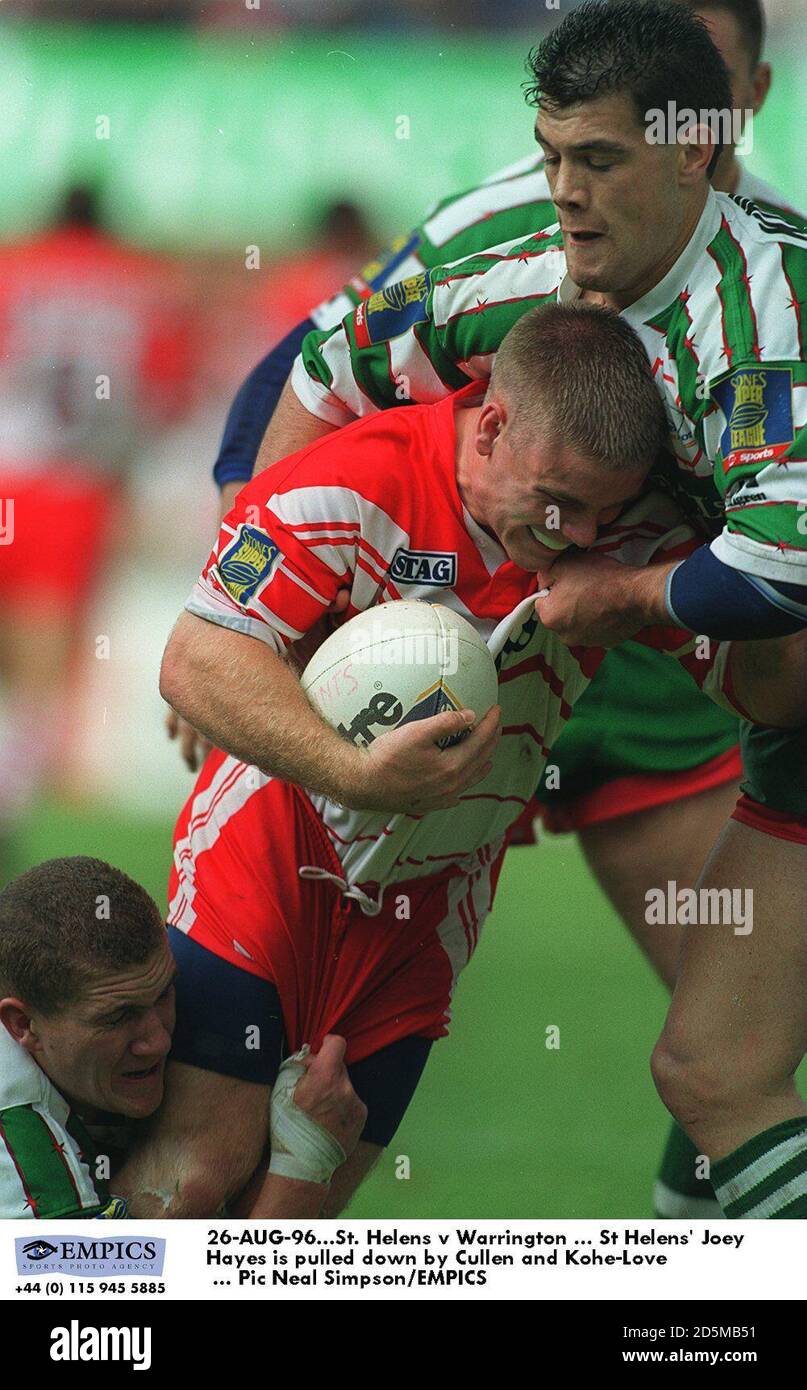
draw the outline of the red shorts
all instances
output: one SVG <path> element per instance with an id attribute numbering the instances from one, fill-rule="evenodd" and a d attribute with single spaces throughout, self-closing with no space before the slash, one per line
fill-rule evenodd
<path id="1" fill-rule="evenodd" d="M 548 806 L 535 801 L 528 809 L 532 818 L 539 817 L 546 829 L 555 834 L 577 831 L 688 798 L 713 788 L 740 781 L 743 769 L 739 747 L 734 747 L 693 768 L 652 774 L 636 774 L 610 780 L 558 806 Z M 516 843 L 535 843 L 534 839 L 519 838 Z"/>
<path id="2" fill-rule="evenodd" d="M 64 613 L 73 613 L 84 604 L 103 559 L 119 506 L 120 484 L 114 479 L 102 477 L 68 463 L 29 475 L 0 472 L 0 583 L 6 605 L 30 612 L 38 606 L 57 604 Z"/>
<path id="3" fill-rule="evenodd" d="M 469 875 L 449 872 L 389 885 L 380 915 L 369 917 L 331 881 L 300 877 L 300 866 L 312 866 L 341 877 L 341 865 L 310 801 L 296 786 L 266 776 L 215 749 L 209 756 L 176 826 L 167 921 L 202 946 L 244 971 L 274 983 L 280 997 L 288 1044 L 293 1051 L 307 1041 L 316 1050 L 325 1034 L 334 1031 L 347 1039 L 347 1063 L 356 1062 L 407 1036 L 436 1038 L 446 1035 L 454 982 L 474 951 L 482 924 L 491 907 L 503 854 Z"/>
<path id="4" fill-rule="evenodd" d="M 796 843 L 807 845 L 807 818 L 776 810 L 762 804 L 747 794 L 742 794 L 739 799 L 731 818 L 764 834 Z"/>

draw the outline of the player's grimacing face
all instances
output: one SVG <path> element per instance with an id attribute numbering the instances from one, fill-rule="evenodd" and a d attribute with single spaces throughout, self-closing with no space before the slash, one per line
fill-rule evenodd
<path id="1" fill-rule="evenodd" d="M 562 551 L 572 545 L 582 549 L 592 545 L 600 528 L 617 518 L 625 506 L 640 494 L 646 482 L 646 471 L 611 471 L 568 447 L 548 439 L 533 439 L 527 444 L 505 422 L 480 452 L 485 461 L 476 498 L 480 510 L 477 518 L 493 531 L 512 562 L 525 570 L 548 570 Z"/>
<path id="2" fill-rule="evenodd" d="M 547 179 L 560 222 L 569 275 L 584 290 L 624 296 L 627 303 L 653 286 L 680 253 L 679 245 L 685 214 L 677 175 L 679 147 L 649 143 L 630 99 L 624 94 L 611 95 L 569 107 L 539 110 L 535 134 L 545 153 Z"/>
<path id="3" fill-rule="evenodd" d="M 88 1107 L 138 1118 L 151 1114 L 162 1101 L 165 1066 L 174 1026 L 174 964 L 166 941 L 141 965 L 112 974 L 94 977 L 87 982 L 80 999 L 61 1014 L 36 1017 L 34 1024 L 40 1047 L 35 1056 L 57 1089 L 79 1107 Z"/>

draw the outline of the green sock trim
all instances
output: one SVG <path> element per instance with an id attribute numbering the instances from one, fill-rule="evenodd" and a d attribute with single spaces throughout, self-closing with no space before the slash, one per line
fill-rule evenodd
<path id="1" fill-rule="evenodd" d="M 724 1213 L 728 1218 L 749 1217 L 757 1219 L 807 1219 L 807 1117 L 801 1116 L 772 1127 L 712 1166 L 712 1181 Z"/>
<path id="2" fill-rule="evenodd" d="M 783 1122 L 756 1136 L 722 1159 L 712 1163 L 711 1168 L 712 1182 L 715 1187 L 724 1185 L 727 1180 L 735 1177 L 752 1163 L 765 1155 L 778 1143 L 803 1131 L 807 1133 L 807 1116 L 799 1116 Z"/>
<path id="3" fill-rule="evenodd" d="M 680 1195 L 710 1199 L 714 1198 L 713 1186 L 709 1179 L 696 1176 L 696 1163 L 701 1154 L 697 1147 L 680 1127 L 674 1122 L 669 1133 L 663 1156 L 659 1173 L 659 1180 L 668 1188 Z"/>
<path id="4" fill-rule="evenodd" d="M 794 1180 L 803 1172 L 807 1172 L 806 1151 L 801 1154 L 796 1154 L 777 1168 L 767 1177 L 758 1182 L 741 1198 L 737 1199 L 738 1204 L 750 1207 L 766 1200 L 788 1183 Z"/>

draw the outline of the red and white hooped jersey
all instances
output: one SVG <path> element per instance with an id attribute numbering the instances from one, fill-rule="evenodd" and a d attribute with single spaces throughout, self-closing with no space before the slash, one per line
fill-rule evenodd
<path id="1" fill-rule="evenodd" d="M 512 563 L 497 541 L 470 517 L 456 482 L 454 411 L 479 399 L 477 383 L 434 405 L 404 407 L 364 418 L 259 473 L 239 495 L 187 605 L 191 613 L 262 640 L 279 653 L 313 626 L 343 587 L 351 590 L 347 617 L 378 603 L 406 598 L 441 603 L 467 618 L 498 657 L 502 734 L 492 771 L 451 809 L 422 816 L 355 811 L 309 793 L 342 866 L 345 885 L 369 913 L 375 911 L 384 886 L 451 867 L 466 874 L 495 856 L 508 830 L 532 796 L 553 742 L 605 653 L 597 648 L 570 649 L 537 621 L 530 598 L 537 590 L 535 576 Z M 599 536 L 596 548 L 628 564 L 644 564 L 654 555 L 670 558 L 687 554 L 698 543 L 670 499 L 649 493 Z M 651 645 L 669 650 L 712 695 L 723 689 L 727 648 L 714 643 L 705 655 L 692 635 L 669 627 L 642 634 Z"/>

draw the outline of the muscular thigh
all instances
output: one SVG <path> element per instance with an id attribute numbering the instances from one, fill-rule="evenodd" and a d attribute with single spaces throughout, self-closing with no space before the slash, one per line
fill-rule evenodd
<path id="1" fill-rule="evenodd" d="M 796 1069 L 807 1047 L 807 928 L 803 892 L 807 863 L 804 846 L 770 836 L 732 820 L 707 863 L 702 882 L 705 887 L 728 889 L 743 895 L 737 900 L 747 918 L 745 923 L 686 926 L 679 973 L 667 1027 L 681 1054 L 704 1057 L 738 1084 L 777 1084 Z"/>
<path id="2" fill-rule="evenodd" d="M 647 892 L 674 882 L 679 888 L 694 887 L 710 850 L 726 824 L 736 802 L 739 788 L 733 782 L 680 800 L 588 827 L 579 832 L 586 859 L 607 896 L 668 988 L 673 989 L 681 940 L 681 928 L 675 923 L 651 924 L 646 921 Z"/>

